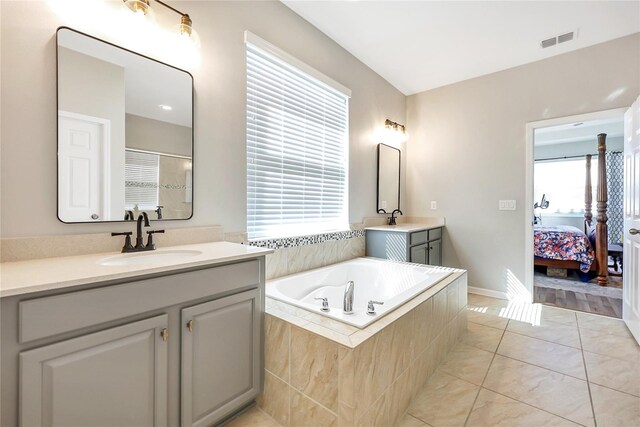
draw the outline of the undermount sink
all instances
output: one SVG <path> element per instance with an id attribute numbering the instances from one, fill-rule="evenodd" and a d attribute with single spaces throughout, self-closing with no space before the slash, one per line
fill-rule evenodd
<path id="1" fill-rule="evenodd" d="M 202 254 L 202 252 L 197 250 L 163 250 L 155 251 L 136 253 L 126 253 L 101 259 L 98 264 L 105 266 L 116 266 L 139 265 L 158 263 L 169 263 L 178 261 L 197 256 Z"/>

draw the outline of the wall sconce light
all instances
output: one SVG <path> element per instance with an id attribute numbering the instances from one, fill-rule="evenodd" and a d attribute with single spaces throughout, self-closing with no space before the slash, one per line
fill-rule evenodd
<path id="1" fill-rule="evenodd" d="M 155 2 L 180 15 L 180 22 L 177 26 L 177 29 L 180 35 L 191 39 L 194 44 L 199 45 L 199 38 L 193 27 L 191 19 L 189 15 L 180 11 L 160 0 L 154 0 Z M 150 0 L 123 0 L 123 2 L 131 11 L 145 15 L 148 13 L 151 7 Z"/>
<path id="2" fill-rule="evenodd" d="M 389 119 L 385 119 L 385 126 L 383 136 L 385 142 L 394 145 L 398 145 L 406 140 L 406 130 L 405 125 L 400 124 Z"/>
<path id="3" fill-rule="evenodd" d="M 406 133 L 405 129 L 405 125 L 400 124 L 396 122 L 391 121 L 390 119 L 386 119 L 385 122 L 385 128 L 395 130 L 393 131 L 401 132 L 402 134 Z"/>

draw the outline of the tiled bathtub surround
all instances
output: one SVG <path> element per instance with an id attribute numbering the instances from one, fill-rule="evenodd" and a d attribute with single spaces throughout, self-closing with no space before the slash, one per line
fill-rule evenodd
<path id="1" fill-rule="evenodd" d="M 275 249 L 274 253 L 267 256 L 266 263 L 266 276 L 267 280 L 312 269 L 364 256 L 365 254 L 365 238 L 362 236 L 340 240 L 328 240 L 321 243 Z"/>
<path id="2" fill-rule="evenodd" d="M 413 398 L 466 330 L 466 304 L 467 274 L 459 271 L 363 330 L 272 300 L 268 300 L 265 324 L 265 389 L 257 404 L 281 425 L 292 427 L 312 425 L 333 426 L 375 425 L 390 426 L 402 417 Z"/>

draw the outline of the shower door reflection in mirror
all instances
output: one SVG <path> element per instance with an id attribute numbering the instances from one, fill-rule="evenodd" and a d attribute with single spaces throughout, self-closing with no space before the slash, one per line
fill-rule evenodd
<path id="1" fill-rule="evenodd" d="M 70 29 L 61 27 L 57 32 L 58 144 L 58 218 L 64 222 L 120 221 L 135 218 L 146 211 L 151 219 L 189 219 L 192 215 L 193 113 L 193 79 L 189 73 Z"/>

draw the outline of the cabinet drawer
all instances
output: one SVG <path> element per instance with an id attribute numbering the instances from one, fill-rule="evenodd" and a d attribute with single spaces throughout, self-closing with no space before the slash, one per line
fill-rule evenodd
<path id="1" fill-rule="evenodd" d="M 205 297 L 219 295 L 258 286 L 260 282 L 259 260 L 252 260 L 239 263 L 203 269 L 87 290 L 23 301 L 19 306 L 19 339 L 22 343 L 63 333 L 123 318 Z"/>
<path id="2" fill-rule="evenodd" d="M 442 232 L 442 228 L 435 228 L 437 229 L 432 229 L 428 231 L 428 239 L 431 240 L 440 239 L 441 237 Z"/>
<path id="3" fill-rule="evenodd" d="M 423 243 L 427 241 L 427 230 L 422 230 L 424 231 L 420 231 L 411 233 L 410 238 L 410 244 L 411 246 Z"/>

